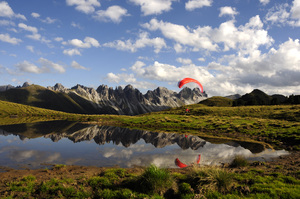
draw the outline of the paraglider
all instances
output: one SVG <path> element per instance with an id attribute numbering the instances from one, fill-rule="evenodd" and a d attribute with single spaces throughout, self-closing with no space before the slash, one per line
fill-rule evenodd
<path id="1" fill-rule="evenodd" d="M 193 82 L 197 84 L 198 84 L 199 88 L 200 86 L 200 90 L 203 94 L 203 87 L 200 82 L 192 78 L 186 78 L 182 79 L 182 80 L 178 82 L 178 87 L 180 88 L 184 85 L 188 83 Z"/>
<path id="2" fill-rule="evenodd" d="M 183 163 L 177 158 L 175 160 L 176 167 L 177 166 L 181 168 L 182 168 L 189 166 Z M 197 158 L 196 163 L 199 164 L 201 159 L 201 154 L 199 154 Z"/>

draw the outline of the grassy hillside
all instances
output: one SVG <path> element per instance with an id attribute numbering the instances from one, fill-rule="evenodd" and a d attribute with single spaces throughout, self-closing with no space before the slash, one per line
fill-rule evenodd
<path id="1" fill-rule="evenodd" d="M 225 97 L 216 96 L 209 98 L 199 102 L 199 104 L 201 104 L 209 106 L 226 107 L 231 107 L 233 103 L 233 100 L 227 98 Z"/>
<path id="2" fill-rule="evenodd" d="M 53 91 L 41 86 L 37 85 L 31 85 L 27 87 L 11 89 L 4 92 L 0 92 L 0 100 L 12 102 L 44 108 L 54 110 L 67 112 L 72 113 L 95 113 L 95 109 L 93 107 L 91 103 L 79 96 L 72 95 L 72 97 L 64 93 L 57 92 Z"/>

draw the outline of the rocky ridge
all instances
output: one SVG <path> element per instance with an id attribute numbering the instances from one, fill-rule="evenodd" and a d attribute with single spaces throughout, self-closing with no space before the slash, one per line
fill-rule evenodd
<path id="1" fill-rule="evenodd" d="M 173 107 L 178 107 L 189 104 L 194 104 L 198 102 L 207 98 L 206 93 L 201 93 L 199 88 L 194 88 L 193 90 L 187 87 L 183 89 L 178 93 L 175 92 L 163 87 L 159 87 L 152 91 L 150 89 L 146 94 L 142 94 L 138 89 L 135 89 L 132 85 L 128 85 L 123 89 L 120 85 L 114 89 L 105 85 L 101 85 L 96 89 L 83 86 L 78 84 L 70 89 L 65 88 L 62 84 L 57 84 L 52 87 L 46 87 L 49 89 L 58 92 L 62 92 L 67 94 L 71 97 L 75 95 L 82 97 L 91 102 L 95 109 L 101 109 L 101 113 L 113 114 L 128 115 L 134 115 L 141 114 L 149 112 L 158 111 Z"/>

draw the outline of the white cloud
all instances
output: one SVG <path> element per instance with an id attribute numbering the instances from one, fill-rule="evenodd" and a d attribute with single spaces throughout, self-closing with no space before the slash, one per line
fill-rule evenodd
<path id="1" fill-rule="evenodd" d="M 95 39 L 91 37 L 85 37 L 84 41 L 82 41 L 78 39 L 73 39 L 66 42 L 63 42 L 63 45 L 71 45 L 78 48 L 87 48 L 96 47 L 100 47 L 100 46 L 99 42 Z"/>
<path id="2" fill-rule="evenodd" d="M 98 0 L 66 0 L 66 4 L 69 6 L 75 6 L 75 9 L 86 14 L 90 14 L 94 12 L 95 11 L 95 7 L 99 7 L 101 5 L 99 1 L 98 3 Z"/>
<path id="3" fill-rule="evenodd" d="M 273 39 L 269 36 L 267 31 L 263 29 L 263 24 L 260 19 L 258 15 L 251 18 L 247 24 L 237 27 L 234 25 L 235 21 L 231 20 L 223 23 L 217 28 L 213 28 L 208 26 L 200 27 L 193 29 L 179 25 L 161 21 L 156 20 L 158 19 L 153 19 L 148 23 L 142 25 L 143 27 L 148 29 L 152 31 L 160 30 L 165 37 L 169 39 L 173 40 L 178 43 L 176 51 L 178 52 L 182 49 L 182 45 L 191 47 L 193 51 L 205 50 L 210 51 L 220 51 L 220 45 L 224 44 L 224 51 L 227 51 L 231 49 L 238 50 L 236 49 L 242 50 L 241 52 L 245 54 L 249 53 L 263 45 L 268 47 L 273 43 Z"/>
<path id="4" fill-rule="evenodd" d="M 32 14 L 31 12 L 31 16 L 38 19 L 44 23 L 51 24 L 55 22 L 56 21 L 58 20 L 54 19 L 53 19 L 49 17 L 46 17 L 46 19 L 42 19 L 40 18 L 40 14 L 38 13 L 33 12 Z"/>
<path id="5" fill-rule="evenodd" d="M 36 27 L 30 26 L 27 25 L 23 23 L 19 23 L 18 26 L 18 27 L 30 32 L 34 33 L 38 33 L 38 29 Z"/>
<path id="6" fill-rule="evenodd" d="M 35 18 L 39 18 L 40 16 L 40 14 L 33 12 L 32 11 L 31 16 Z"/>
<path id="7" fill-rule="evenodd" d="M 125 16 L 129 16 L 129 14 L 127 14 L 127 10 L 126 9 L 116 5 L 115 6 L 111 6 L 106 9 L 108 10 L 101 10 L 97 11 L 93 17 L 97 20 L 106 22 L 111 21 L 115 23 L 119 23 L 121 22 L 123 17 Z"/>
<path id="8" fill-rule="evenodd" d="M 15 14 L 14 12 L 11 8 L 6 1 L 2 1 L 1 3 L 0 1 L 0 17 L 16 18 L 19 18 L 23 20 L 26 20 L 26 17 L 23 15 L 19 14 Z"/>
<path id="9" fill-rule="evenodd" d="M 34 47 L 32 46 L 26 46 L 26 49 L 33 53 L 34 53 Z"/>
<path id="10" fill-rule="evenodd" d="M 300 20 L 300 0 L 294 0 L 293 3 L 291 10 L 291 17 L 295 19 Z"/>
<path id="11" fill-rule="evenodd" d="M 205 80 L 208 80 L 213 77 L 205 68 L 200 66 L 196 66 L 193 64 L 186 65 L 181 67 L 177 67 L 172 65 L 160 63 L 157 61 L 154 62 L 153 65 L 146 66 L 143 62 L 139 61 L 138 61 L 130 68 L 137 76 L 152 80 L 156 80 L 168 82 L 178 82 L 178 80 L 184 78 L 184 77 L 188 77 Z"/>
<path id="12" fill-rule="evenodd" d="M 221 17 L 225 15 L 229 15 L 229 16 L 233 17 L 239 13 L 235 10 L 237 9 L 232 7 L 227 6 L 226 7 L 222 7 L 220 8 L 220 12 L 219 17 Z"/>
<path id="13" fill-rule="evenodd" d="M 63 40 L 63 38 L 61 37 L 57 37 L 53 39 L 58 42 L 62 42 Z"/>
<path id="14" fill-rule="evenodd" d="M 13 38 L 15 37 L 10 37 L 10 35 L 8 34 L 0 34 L 0 41 L 10 43 L 14 45 L 21 43 L 22 41 L 21 39 Z"/>
<path id="15" fill-rule="evenodd" d="M 139 38 L 134 42 L 131 40 L 130 39 L 125 41 L 120 40 L 116 40 L 116 41 L 103 44 L 103 46 L 108 47 L 115 48 L 119 50 L 121 50 L 135 52 L 138 50 L 136 49 L 144 48 L 148 46 L 150 46 L 154 47 L 155 51 L 155 53 L 159 53 L 161 50 L 161 49 L 166 47 L 166 43 L 165 43 L 164 39 L 158 37 L 150 39 L 149 36 L 150 35 L 146 32 L 142 32 L 139 34 Z"/>
<path id="16" fill-rule="evenodd" d="M 63 54 L 71 56 L 76 55 L 81 55 L 80 51 L 77 49 L 67 49 L 63 51 Z"/>
<path id="17" fill-rule="evenodd" d="M 196 48 L 195 50 L 200 49 L 200 48 L 212 51 L 217 51 L 218 47 L 215 43 L 214 45 L 213 42 L 209 37 L 212 30 L 212 28 L 207 26 L 203 27 L 199 27 L 196 29 L 191 30 L 181 25 L 174 24 L 156 20 L 158 19 L 152 19 L 149 23 L 143 24 L 143 27 L 153 31 L 158 30 L 160 30 L 165 37 L 169 39 L 175 40 L 178 43 L 182 45 L 187 45 Z"/>
<path id="18" fill-rule="evenodd" d="M 187 10 L 191 11 L 195 9 L 204 7 L 205 6 L 210 7 L 212 5 L 213 1 L 214 0 L 188 0 L 190 1 L 186 2 L 185 6 L 186 10 Z"/>
<path id="19" fill-rule="evenodd" d="M 72 61 L 71 66 L 72 67 L 76 69 L 88 70 L 86 67 L 82 66 L 78 63 L 76 61 Z"/>
<path id="20" fill-rule="evenodd" d="M 46 19 L 42 19 L 40 20 L 44 23 L 51 24 L 56 22 L 57 20 L 58 19 L 53 19 L 49 17 L 44 18 Z"/>
<path id="21" fill-rule="evenodd" d="M 290 6 L 287 4 L 279 4 L 281 5 L 277 5 L 271 8 L 266 15 L 265 20 L 271 22 L 271 24 L 287 24 L 289 20 L 290 16 L 290 14 L 287 10 L 287 8 Z"/>
<path id="22" fill-rule="evenodd" d="M 75 28 L 82 29 L 81 25 L 78 23 L 73 22 L 72 21 L 71 26 Z"/>
<path id="23" fill-rule="evenodd" d="M 188 65 L 192 64 L 192 60 L 187 58 L 186 59 L 182 58 L 177 58 L 176 61 L 184 65 Z"/>
<path id="24" fill-rule="evenodd" d="M 172 1 L 175 1 L 173 0 L 150 0 L 152 1 L 146 0 L 129 0 L 132 2 L 137 5 L 141 6 L 141 10 L 143 14 L 143 15 L 147 16 L 148 15 L 158 15 L 168 11 L 171 10 Z"/>
<path id="25" fill-rule="evenodd" d="M 131 84 L 137 81 L 136 80 L 136 79 L 133 74 L 128 74 L 124 73 L 120 74 L 108 73 L 106 78 L 107 78 L 109 82 L 120 83 L 122 81 L 126 82 L 127 83 L 131 83 Z"/>
<path id="26" fill-rule="evenodd" d="M 296 27 L 300 27 L 300 0 L 294 0 L 292 5 L 287 4 L 289 3 L 281 4 L 277 4 L 269 10 L 267 14 L 266 15 L 265 19 L 267 22 L 271 22 L 272 25 L 287 25 Z"/>
<path id="27" fill-rule="evenodd" d="M 9 20 L 0 20 L 0 26 L 15 26 L 15 23 Z"/>
<path id="28" fill-rule="evenodd" d="M 35 74 L 48 73 L 52 71 L 56 72 L 63 73 L 65 72 L 65 68 L 61 65 L 53 62 L 44 58 L 40 58 L 37 62 L 41 65 L 39 66 L 38 66 L 32 63 L 25 60 L 25 61 L 18 63 L 15 66 L 20 72 L 33 73 Z"/>
<path id="29" fill-rule="evenodd" d="M 22 61 L 24 62 L 18 63 L 14 66 L 18 67 L 16 68 L 22 72 L 33 73 L 38 74 L 43 73 L 48 71 L 47 68 L 40 68 L 34 64 L 27 61 Z"/>
<path id="30" fill-rule="evenodd" d="M 44 58 L 41 58 L 37 61 L 41 64 L 42 68 L 51 68 L 60 73 L 64 73 L 65 72 L 65 68 L 61 65 L 53 62 Z"/>
<path id="31" fill-rule="evenodd" d="M 259 0 L 261 4 L 265 5 L 269 3 L 271 1 L 269 0 Z"/>

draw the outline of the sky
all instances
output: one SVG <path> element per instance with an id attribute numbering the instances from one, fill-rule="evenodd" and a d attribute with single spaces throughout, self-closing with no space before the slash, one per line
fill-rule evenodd
<path id="1" fill-rule="evenodd" d="M 223 96 L 248 93 L 255 89 L 259 89 L 270 95 L 275 94 L 291 95 L 300 93 L 300 0 L 113 0 L 0 0 L 0 86 L 9 84 L 17 86 L 27 82 L 47 87 L 60 83 L 69 89 L 78 84 L 95 88 L 103 84 L 114 88 L 118 86 L 124 87 L 129 84 L 145 93 L 158 87 L 165 87 L 178 93 L 181 89 L 177 88 L 178 81 L 186 77 L 194 78 L 201 82 L 206 93 L 210 96 Z M 191 83 L 187 85 L 192 88 L 198 85 Z"/>

